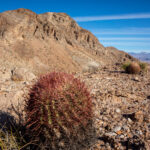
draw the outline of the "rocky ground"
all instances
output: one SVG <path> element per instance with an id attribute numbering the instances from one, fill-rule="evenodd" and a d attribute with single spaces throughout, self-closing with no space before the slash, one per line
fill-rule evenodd
<path id="1" fill-rule="evenodd" d="M 94 120 L 96 128 L 97 136 L 95 144 L 88 150 L 134 150 L 150 150 L 150 71 L 136 75 L 130 75 L 123 72 L 114 68 L 104 68 L 100 70 L 91 73 L 75 74 L 79 77 L 87 84 L 91 91 L 93 99 L 95 114 L 95 118 Z M 19 70 L 15 69 L 13 70 L 1 69 L 0 90 L 0 96 L 1 110 L 0 121 L 3 122 L 5 118 L 4 117 L 4 113 L 6 116 L 6 118 L 13 116 L 17 120 L 20 116 L 16 114 L 17 110 L 21 112 L 23 100 L 23 96 L 28 90 L 31 85 L 34 81 L 36 77 L 30 72 L 28 72 L 24 69 Z M 5 114 L 6 111 L 11 116 Z"/>
<path id="2" fill-rule="evenodd" d="M 83 75 L 82 77 L 86 83 L 90 86 L 93 96 L 95 107 L 95 116 L 96 114 L 95 122 L 98 134 L 96 143 L 90 150 L 144 150 L 150 150 L 150 72 L 144 73 L 137 75 L 131 75 L 124 73 L 120 71 L 116 71 L 108 69 L 104 69 L 94 73 L 88 73 Z"/>
<path id="3" fill-rule="evenodd" d="M 143 149 L 150 150 L 150 77 L 150 71 L 146 73 L 142 73 L 138 75 L 129 75 L 121 72 L 117 67 L 126 62 L 139 61 L 128 54 L 113 47 L 104 47 L 92 33 L 82 28 L 71 18 L 67 14 L 61 13 L 50 13 L 38 14 L 26 9 L 19 9 L 17 10 L 0 13 L 0 124 L 5 123 L 9 120 L 14 120 L 19 121 L 24 117 L 20 115 L 23 111 L 24 105 L 24 98 L 27 94 L 29 89 L 39 75 L 53 70 L 69 72 L 80 72 L 75 74 L 83 79 L 89 87 L 93 95 L 93 99 L 95 114 L 95 125 L 97 129 L 97 140 L 90 150 L 97 149 L 103 150 L 116 149 L 120 150 L 125 149 L 141 150 Z M 101 68 L 100 71 L 96 69 Z"/>

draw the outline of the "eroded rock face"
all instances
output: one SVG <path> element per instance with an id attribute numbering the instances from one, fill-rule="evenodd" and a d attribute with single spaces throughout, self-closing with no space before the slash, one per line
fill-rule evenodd
<path id="1" fill-rule="evenodd" d="M 11 11 L 7 11 L 0 14 L 0 50 L 1 54 L 0 58 L 3 59 L 5 54 L 5 59 L 11 59 L 11 64 L 15 63 L 19 64 L 20 63 L 19 67 L 24 67 L 25 65 L 29 68 L 36 73 L 43 73 L 54 69 L 68 71 L 70 72 L 84 70 L 88 67 L 87 63 L 93 62 L 100 67 L 107 64 L 113 64 L 127 60 L 133 59 L 132 57 L 125 53 L 113 48 L 105 48 L 92 33 L 80 27 L 71 17 L 64 13 L 56 13 L 50 12 L 42 14 L 37 14 L 27 9 L 23 8 Z"/>
<path id="2" fill-rule="evenodd" d="M 35 37 L 39 39 L 53 38 L 54 39 L 58 41 L 64 41 L 73 46 L 79 44 L 79 45 L 88 48 L 95 49 L 104 49 L 104 48 L 99 42 L 97 38 L 88 31 L 83 29 L 77 25 L 77 23 L 66 14 L 64 13 L 46 13 L 38 15 L 31 11 L 26 9 L 18 9 L 18 10 L 3 12 L 0 16 L 1 27 L 3 27 L 3 29 L 1 29 L 1 37 L 2 37 L 6 39 L 10 39 L 14 37 L 18 39 L 30 39 Z M 8 26 L 10 28 L 9 33 L 7 30 Z M 13 30 L 10 29 L 13 27 Z M 13 39 L 13 41 L 15 40 L 17 39 Z"/>

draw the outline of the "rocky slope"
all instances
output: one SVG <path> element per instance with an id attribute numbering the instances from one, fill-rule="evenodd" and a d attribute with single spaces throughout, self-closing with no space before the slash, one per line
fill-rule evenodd
<path id="1" fill-rule="evenodd" d="M 104 67 L 104 68 L 91 73 L 79 73 L 75 75 L 83 80 L 91 91 L 94 108 L 95 115 L 94 119 L 94 123 L 96 130 L 95 144 L 89 146 L 88 150 L 149 150 L 150 148 L 150 91 L 149 93 L 150 85 L 150 66 L 147 72 L 136 75 L 130 75 L 123 72 L 120 69 L 116 70 L 116 68 L 108 68 Z M 28 91 L 31 86 L 35 81 L 36 77 L 32 74 L 23 69 L 21 70 L 16 70 L 12 71 L 11 78 L 4 81 L 0 80 L 0 100 L 1 108 L 0 119 L 1 123 L 4 123 L 13 117 L 17 120 L 22 119 L 23 115 L 24 97 L 28 92 Z M 3 71 L 0 77 L 7 77 L 10 76 Z M 7 115 L 3 113 L 7 111 Z M 19 77 L 16 75 L 20 75 Z"/>
<path id="2" fill-rule="evenodd" d="M 98 40 L 93 34 L 86 30 L 78 26 L 76 22 L 65 13 L 52 13 L 50 12 L 42 14 L 37 14 L 29 10 L 25 9 L 17 9 L 19 10 L 7 11 L 0 14 L 0 64 L 7 67 L 11 69 L 15 67 L 24 67 L 36 74 L 40 74 L 46 72 L 56 69 L 57 70 L 61 70 L 69 72 L 78 71 L 86 71 L 92 67 L 100 67 L 108 64 L 112 65 L 119 62 L 120 63 L 132 59 L 129 54 L 120 51 L 114 48 L 106 48 L 100 44 Z"/>
<path id="3" fill-rule="evenodd" d="M 96 37 L 88 31 L 79 27 L 77 23 L 65 13 L 51 13 L 37 14 L 29 10 L 25 9 L 17 9 L 19 10 L 7 11 L 0 14 L 0 101 L 2 110 L 7 110 L 8 106 L 9 108 L 12 100 L 14 105 L 17 101 L 18 97 L 22 97 L 21 94 L 23 93 L 22 89 L 26 85 L 30 84 L 33 79 L 40 74 L 56 70 L 68 72 L 81 72 L 92 71 L 107 65 L 114 66 L 115 64 L 119 64 L 124 61 L 133 60 L 131 56 L 114 48 L 110 47 L 106 48 L 100 44 Z"/>
<path id="4" fill-rule="evenodd" d="M 96 143 L 89 150 L 149 150 L 150 148 L 150 72 L 144 73 L 137 75 L 130 75 L 119 71 L 107 69 L 104 69 L 92 74 L 87 73 L 82 75 L 82 77 L 86 83 L 90 86 L 93 96 L 95 112 L 95 125 L 97 129 L 97 138 Z"/>

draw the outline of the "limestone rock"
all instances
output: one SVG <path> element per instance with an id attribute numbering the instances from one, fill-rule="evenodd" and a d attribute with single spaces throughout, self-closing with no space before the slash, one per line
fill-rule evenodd
<path id="1" fill-rule="evenodd" d="M 16 69 L 12 69 L 11 72 L 12 76 L 11 74 L 11 79 L 14 81 L 31 81 L 35 79 L 36 77 L 34 74 L 25 68 L 14 68 Z"/>

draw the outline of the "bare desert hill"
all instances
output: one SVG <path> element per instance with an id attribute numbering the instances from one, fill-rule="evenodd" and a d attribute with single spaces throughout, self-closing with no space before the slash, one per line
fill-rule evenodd
<path id="1" fill-rule="evenodd" d="M 69 72 L 78 71 L 86 71 L 92 67 L 101 67 L 108 64 L 114 65 L 114 64 L 133 59 L 131 56 L 126 53 L 111 47 L 105 48 L 92 33 L 80 27 L 71 17 L 64 13 L 56 13 L 50 12 L 42 14 L 37 14 L 27 9 L 16 9 L 18 10 L 8 11 L 0 13 L 0 64 L 6 67 L 11 69 L 15 67 L 16 68 L 24 67 L 36 74 L 47 72 L 54 70 L 61 70 Z"/>

